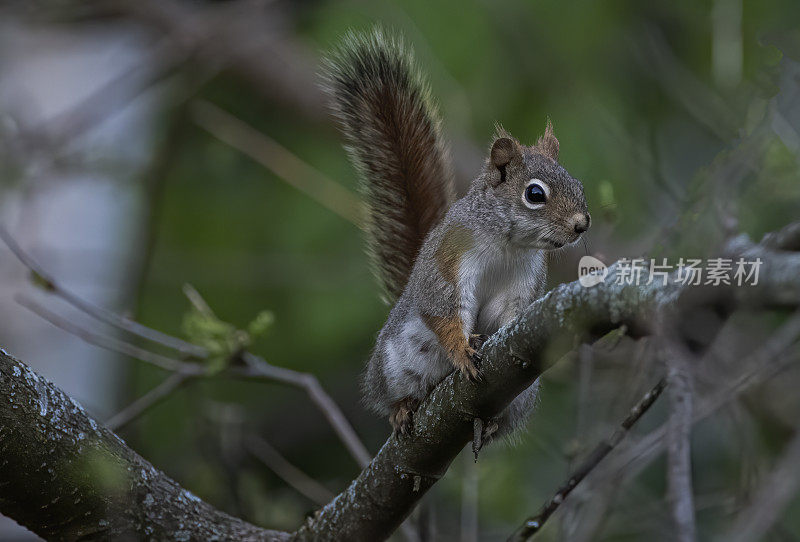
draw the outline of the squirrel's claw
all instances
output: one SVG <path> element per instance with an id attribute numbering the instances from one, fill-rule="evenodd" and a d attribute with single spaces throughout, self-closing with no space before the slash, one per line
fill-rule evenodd
<path id="1" fill-rule="evenodd" d="M 458 364 L 458 368 L 467 379 L 473 382 L 478 382 L 483 380 L 483 375 L 480 369 L 483 360 L 481 355 L 476 350 L 469 348 L 466 352 L 466 356 L 462 362 Z"/>
<path id="2" fill-rule="evenodd" d="M 479 334 L 470 334 L 468 341 L 468 345 L 465 358 L 458 366 L 464 376 L 473 382 L 478 382 L 483 380 L 483 375 L 481 369 L 483 359 L 481 355 L 478 351 L 489 337 L 487 335 Z"/>
<path id="3" fill-rule="evenodd" d="M 468 341 L 470 347 L 476 350 L 480 350 L 485 342 L 488 340 L 489 336 L 484 334 L 470 334 Z"/>

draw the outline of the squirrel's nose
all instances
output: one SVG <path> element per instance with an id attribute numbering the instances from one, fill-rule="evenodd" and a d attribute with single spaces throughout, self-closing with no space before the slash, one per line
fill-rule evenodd
<path id="1" fill-rule="evenodd" d="M 574 229 L 576 233 L 580 234 L 588 230 L 590 226 L 591 220 L 589 213 L 576 213 L 572 218 L 572 222 Z"/>

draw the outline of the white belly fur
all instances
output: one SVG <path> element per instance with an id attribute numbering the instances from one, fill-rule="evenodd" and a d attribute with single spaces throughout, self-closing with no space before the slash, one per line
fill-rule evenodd
<path id="1" fill-rule="evenodd" d="M 544 278 L 544 256 L 542 252 L 534 250 L 528 251 L 517 251 L 498 249 L 482 256 L 484 262 L 472 262 L 482 264 L 483 270 L 477 281 L 475 295 L 478 310 L 474 332 L 488 335 L 495 332 L 513 318 L 531 301 L 535 298 Z"/>

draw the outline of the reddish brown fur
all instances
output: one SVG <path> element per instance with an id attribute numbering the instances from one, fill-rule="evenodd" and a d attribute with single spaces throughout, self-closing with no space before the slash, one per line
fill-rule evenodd
<path id="1" fill-rule="evenodd" d="M 435 254 L 436 261 L 440 272 L 446 281 L 457 286 L 459 269 L 463 255 L 474 246 L 474 236 L 470 230 L 462 226 L 453 226 L 447 230 Z"/>
<path id="2" fill-rule="evenodd" d="M 383 86 L 380 93 L 370 95 L 369 109 L 380 126 L 379 130 L 393 142 L 392 148 L 397 154 L 391 157 L 397 161 L 391 180 L 398 187 L 405 186 L 408 203 L 400 210 L 407 214 L 403 223 L 409 227 L 411 236 L 401 241 L 410 244 L 404 252 L 408 255 L 408 261 L 412 262 L 427 233 L 441 218 L 449 206 L 452 195 L 448 190 L 449 173 L 440 161 L 432 160 L 428 153 L 437 153 L 437 133 L 432 129 L 427 111 L 419 107 L 409 109 L 402 101 L 395 88 Z"/>
<path id="3" fill-rule="evenodd" d="M 452 363 L 461 373 L 470 378 L 475 379 L 479 377 L 479 372 L 473 361 L 476 351 L 470 346 L 467 338 L 464 334 L 462 319 L 457 315 L 446 317 L 440 317 L 426 314 L 422 314 L 423 323 L 436 334 L 440 344 L 448 353 Z"/>

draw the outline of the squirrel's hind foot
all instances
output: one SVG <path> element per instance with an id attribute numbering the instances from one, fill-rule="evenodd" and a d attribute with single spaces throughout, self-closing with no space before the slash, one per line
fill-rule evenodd
<path id="1" fill-rule="evenodd" d="M 397 402 L 393 405 L 391 414 L 389 420 L 395 435 L 409 436 L 413 431 L 413 415 L 419 405 L 419 400 L 408 397 Z"/>

